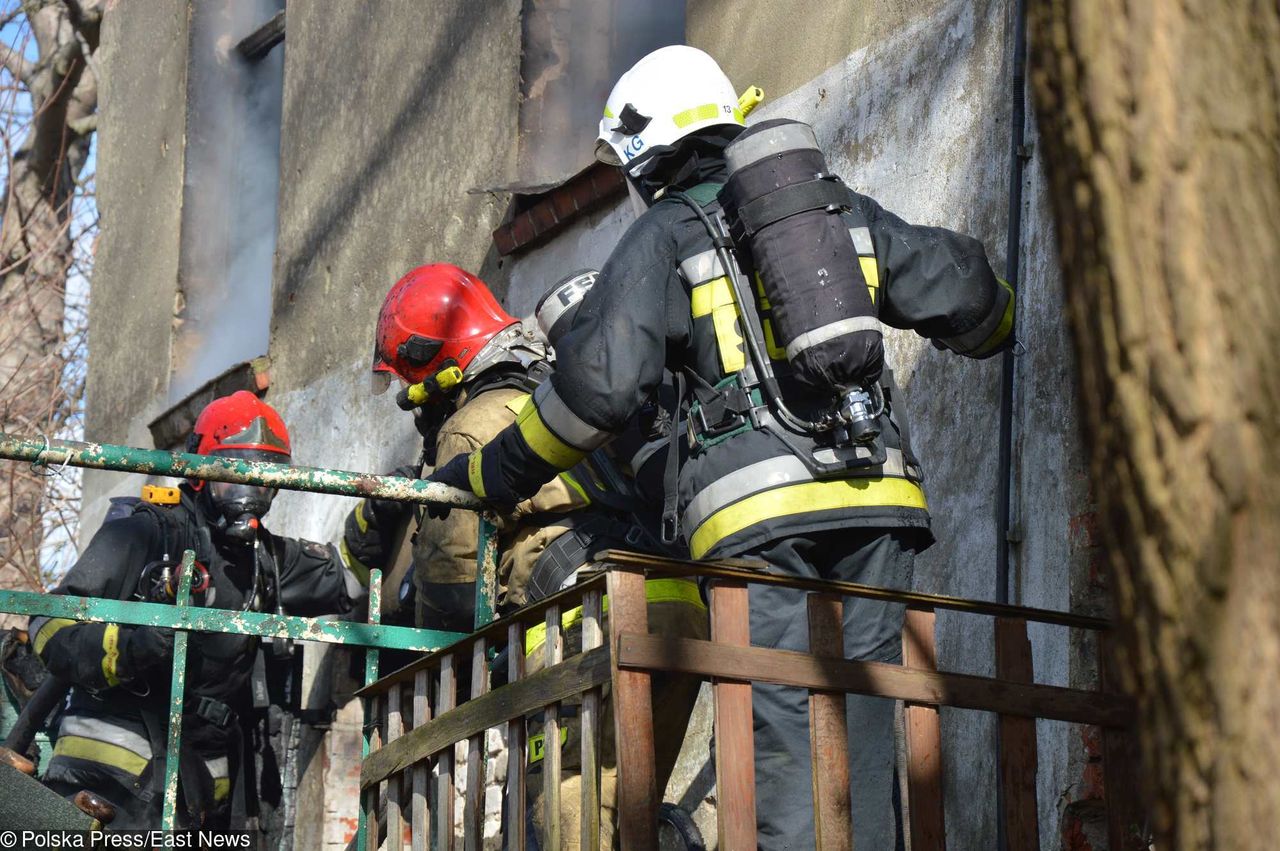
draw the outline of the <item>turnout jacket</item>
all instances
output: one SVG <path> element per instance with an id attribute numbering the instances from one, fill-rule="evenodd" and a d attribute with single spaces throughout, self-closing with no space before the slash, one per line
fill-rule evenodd
<path id="1" fill-rule="evenodd" d="M 674 198 L 657 201 L 628 229 L 580 307 L 571 330 L 559 341 L 557 371 L 537 391 L 514 425 L 472 455 L 468 467 L 470 485 L 477 494 L 525 495 L 616 436 L 660 383 L 665 367 L 689 375 L 694 387 L 705 391 L 738 374 L 748 363 L 731 286 L 713 250 L 710 236 L 689 207 Z M 778 537 L 852 526 L 916 529 L 917 547 L 932 542 L 919 462 L 911 451 L 901 396 L 887 368 L 882 379 L 887 403 L 880 424 L 887 455 L 884 466 L 860 468 L 834 478 L 815 476 L 800 458 L 815 447 L 808 439 L 750 425 L 714 435 L 689 427 L 691 455 L 680 471 L 678 491 L 681 530 L 694 558 L 734 556 Z M 841 213 L 858 252 L 860 269 L 884 326 L 914 330 L 940 347 L 975 359 L 990 356 L 1011 344 L 1014 314 L 1013 290 L 993 273 L 979 241 L 948 230 L 909 224 L 851 189 L 847 209 Z M 829 400 L 817 399 L 794 379 L 771 329 L 769 306 L 761 289 L 756 295 L 770 357 L 789 406 L 802 416 L 816 414 Z M 702 183 L 687 191 L 712 216 L 719 212 L 716 183 Z"/>
<path id="2" fill-rule="evenodd" d="M 114 507 L 110 516 L 57 588 L 50 593 L 124 600 L 136 599 L 143 568 L 151 562 L 179 560 L 184 549 L 193 549 L 209 574 L 209 589 L 192 597 L 191 605 L 230 610 L 275 611 L 277 598 L 287 615 L 347 614 L 366 593 L 331 546 L 261 532 L 256 588 L 253 545 L 224 538 L 212 528 L 192 490 L 183 485 L 181 503 L 169 506 L 140 503 Z M 112 623 L 78 623 L 67 619 L 36 617 L 28 625 L 34 648 L 51 673 L 73 684 L 46 778 L 96 789 L 104 775 L 145 799 L 164 768 L 150 763 L 164 758 L 171 670 L 168 654 L 140 637 L 140 628 Z M 256 636 L 193 632 L 189 635 L 184 730 L 184 765 L 190 745 L 204 762 L 216 801 L 226 798 L 237 754 L 232 754 L 234 715 L 217 715 L 244 710 L 258 643 Z M 279 575 L 278 585 L 268 560 L 275 560 Z"/>

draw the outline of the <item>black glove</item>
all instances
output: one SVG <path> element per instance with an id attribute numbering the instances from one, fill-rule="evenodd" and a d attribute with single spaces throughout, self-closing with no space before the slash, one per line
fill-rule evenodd
<path id="1" fill-rule="evenodd" d="M 468 472 L 469 457 L 465 454 L 459 454 L 444 465 L 435 469 L 430 475 L 426 477 L 426 481 L 436 482 L 460 489 L 472 493 Z M 450 515 L 451 506 L 445 503 L 427 502 L 426 507 L 426 512 L 431 519 L 444 520 Z"/>
<path id="2" fill-rule="evenodd" d="M 379 529 L 386 531 L 398 528 L 409 516 L 413 508 L 413 503 L 384 499 L 369 498 L 368 503 L 368 508 L 374 516 L 365 520 L 372 520 Z M 394 470 L 387 475 L 396 476 L 416 480 L 420 477 L 421 467 L 416 465 L 405 465 Z"/>
<path id="3" fill-rule="evenodd" d="M 121 681 L 128 682 L 143 678 L 150 672 L 162 667 L 171 665 L 173 656 L 174 638 L 173 630 L 143 626 L 130 628 L 120 655 L 119 673 Z"/>

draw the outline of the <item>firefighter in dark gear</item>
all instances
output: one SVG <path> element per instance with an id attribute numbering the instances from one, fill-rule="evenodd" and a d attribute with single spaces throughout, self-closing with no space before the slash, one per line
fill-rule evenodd
<path id="1" fill-rule="evenodd" d="M 150 602 L 172 602 L 182 553 L 189 548 L 197 554 L 191 604 L 228 611 L 263 611 L 308 616 L 348 613 L 367 591 L 343 563 L 334 547 L 275 535 L 261 526 L 275 490 L 239 484 L 189 481 L 177 488 L 146 488 L 142 499 L 116 499 L 102 527 L 53 593 Z M 107 800 L 118 812 L 111 829 L 151 829 L 160 827 L 174 634 L 169 629 L 36 617 L 29 623 L 33 646 L 51 674 L 73 683 L 52 756 L 43 778 L 46 784 L 69 799 L 85 788 Z M 180 773 L 179 813 L 188 827 L 230 828 L 232 795 L 237 779 L 252 778 L 252 753 L 246 749 L 243 721 L 251 704 L 249 685 L 259 645 L 257 637 L 212 633 L 189 634 Z M 249 460 L 289 462 L 290 436 L 277 412 L 249 392 L 242 391 L 214 400 L 200 413 L 188 442 L 188 451 Z"/>
<path id="2" fill-rule="evenodd" d="M 449 264 L 433 264 L 410 271 L 389 293 L 379 316 L 374 371 L 402 381 L 401 407 L 436 403 L 443 395 L 456 410 L 440 426 L 434 449 L 437 464 L 464 458 L 515 422 L 551 372 L 549 355 L 538 336 L 503 311 L 481 280 Z M 610 458 L 599 457 L 562 472 L 522 499 L 499 507 L 498 521 L 500 551 L 497 610 L 504 614 L 569 586 L 596 552 L 611 547 L 643 548 L 656 542 L 619 499 L 630 491 Z M 418 530 L 413 552 L 419 626 L 468 632 L 473 629 L 478 521 L 473 511 L 453 510 L 435 522 L 424 522 Z M 651 581 L 648 587 L 652 628 L 687 637 L 706 636 L 706 611 L 696 584 L 685 579 Z M 666 710 L 659 726 L 668 751 L 658 766 L 664 777 L 672 770 L 699 684 L 690 677 L 674 677 L 659 686 Z M 390 508 L 366 499 L 348 519 L 344 541 L 346 551 L 385 559 L 386 548 L 376 542 L 384 537 Z M 566 717 L 561 801 L 564 848 L 577 848 L 579 786 L 576 715 Z M 556 286 L 557 301 L 539 312 L 546 333 L 558 318 L 569 317 L 594 277 L 570 278 Z M 536 717 L 530 733 L 530 811 L 537 832 L 542 833 L 541 761 L 545 752 Z M 602 743 L 602 832 L 611 837 L 616 797 L 616 772 L 611 736 Z M 541 630 L 529 629 L 524 649 L 530 673 L 542 667 L 544 647 Z M 580 639 L 580 608 L 565 613 L 567 654 Z"/>
<path id="3" fill-rule="evenodd" d="M 618 435 L 660 382 L 665 366 L 686 377 L 692 388 L 687 431 L 692 453 L 671 484 L 677 491 L 679 528 L 694 558 L 747 557 L 762 559 L 777 573 L 909 588 L 914 554 L 932 542 L 920 465 L 908 442 L 903 397 L 886 367 L 877 380 L 880 463 L 870 464 L 862 447 L 842 448 L 782 426 L 758 391 L 758 372 L 744 347 L 744 315 L 702 214 L 714 222 L 720 212 L 717 196 L 727 176 L 724 150 L 745 127 L 733 88 L 711 56 L 679 45 L 646 56 L 617 83 L 606 104 L 596 155 L 622 167 L 631 188 L 651 205 L 623 235 L 558 348 L 557 369 L 516 423 L 480 450 L 439 469 L 431 479 L 471 490 L 486 500 L 514 501 Z M 959 354 L 984 358 L 1012 344 L 1013 292 L 993 274 L 980 242 L 950 231 L 908 224 L 864 196 L 845 188 L 846 197 L 830 211 L 842 217 L 881 324 L 914 331 Z M 759 847 L 766 849 L 815 847 L 805 692 L 758 683 L 754 688 Z M 902 839 L 894 801 L 893 703 L 854 696 L 848 700 L 855 846 L 891 850 Z M 750 628 L 754 645 L 807 650 L 804 595 L 779 589 L 752 587 Z M 902 607 L 846 600 L 845 651 L 852 659 L 899 660 Z M 747 317 L 758 314 L 774 371 L 789 407 L 815 422 L 828 401 L 795 379 L 770 327 L 770 304 L 751 285 Z M 823 460 L 849 460 L 847 469 L 832 475 Z M 690 195 L 697 213 L 678 195 Z"/>

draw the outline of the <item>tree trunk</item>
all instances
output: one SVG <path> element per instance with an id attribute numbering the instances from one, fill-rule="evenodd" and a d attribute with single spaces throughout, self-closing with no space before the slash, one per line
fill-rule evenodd
<path id="1" fill-rule="evenodd" d="M 1280 398 L 1280 13 L 1274 0 L 1234 3 L 1209 0 L 1042 0 L 1030 3 L 1031 74 L 1058 229 L 1073 335 L 1082 374 L 1081 401 L 1120 624 L 1120 669 L 1139 702 L 1143 759 L 1159 849 L 1272 849 L 1280 832 Z"/>
<path id="2" fill-rule="evenodd" d="M 76 182 L 88 158 L 97 98 L 97 79 L 87 66 L 86 55 L 96 48 L 100 10 L 73 2 L 30 5 L 27 19 L 40 56 L 33 64 L 11 49 L 4 62 L 13 77 L 30 94 L 32 115 L 26 134 L 9 164 L 0 229 L 0 431 L 37 435 L 55 432 L 65 420 L 69 400 L 64 385 L 64 300 L 73 247 L 71 232 Z M 45 485 L 43 472 L 9 463 L 0 478 L 0 587 L 42 590 L 40 563 Z"/>

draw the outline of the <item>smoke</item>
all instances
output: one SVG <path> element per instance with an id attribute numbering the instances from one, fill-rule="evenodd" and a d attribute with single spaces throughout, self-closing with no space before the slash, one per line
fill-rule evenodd
<path id="1" fill-rule="evenodd" d="M 180 400 L 231 366 L 267 353 L 270 325 L 272 266 L 275 243 L 284 62 L 282 44 L 256 63 L 248 63 L 236 50 L 237 43 L 285 7 L 283 0 L 203 0 L 191 4 L 185 182 L 183 193 L 178 302 L 175 306 L 170 402 Z"/>

